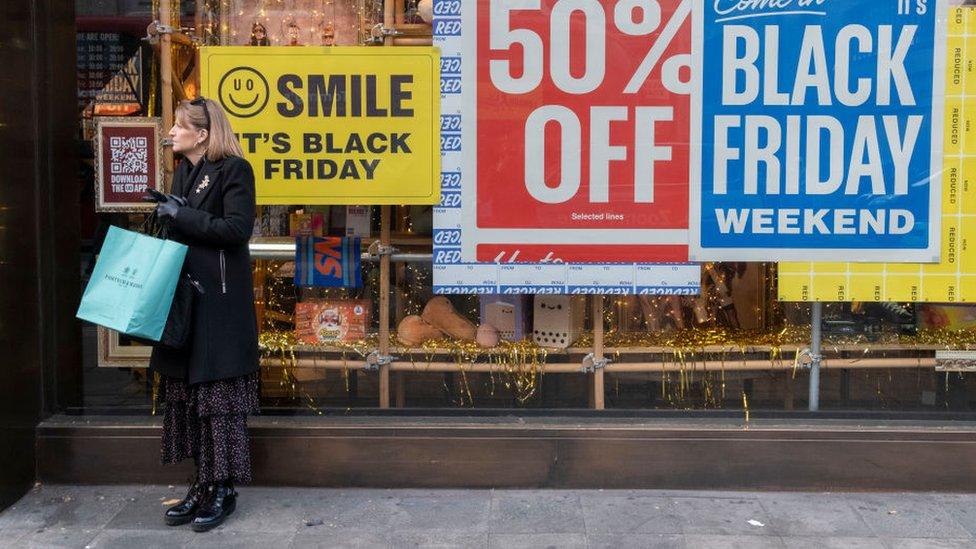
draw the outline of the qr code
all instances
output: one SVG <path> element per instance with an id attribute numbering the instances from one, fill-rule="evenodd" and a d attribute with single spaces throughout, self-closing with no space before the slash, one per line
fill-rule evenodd
<path id="1" fill-rule="evenodd" d="M 148 140 L 144 137 L 110 137 L 111 161 L 111 170 L 113 174 L 143 174 L 148 172 Z"/>

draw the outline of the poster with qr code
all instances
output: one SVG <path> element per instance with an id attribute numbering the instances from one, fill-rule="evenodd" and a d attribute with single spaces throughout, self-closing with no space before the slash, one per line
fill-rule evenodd
<path id="1" fill-rule="evenodd" d="M 153 205 L 142 200 L 150 188 L 162 190 L 163 175 L 161 138 L 162 132 L 162 121 L 158 118 L 118 117 L 97 118 L 95 137 L 96 185 L 96 212 L 149 211 Z"/>

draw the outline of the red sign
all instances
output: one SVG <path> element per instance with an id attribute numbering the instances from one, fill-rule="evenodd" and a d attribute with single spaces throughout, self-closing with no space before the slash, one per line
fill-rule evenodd
<path id="1" fill-rule="evenodd" d="M 98 120 L 96 135 L 96 154 L 98 161 L 98 184 L 99 194 L 96 210 L 101 211 L 120 211 L 150 208 L 141 198 L 147 195 L 149 188 L 159 188 L 161 183 L 160 126 L 158 119 L 122 117 Z"/>
<path id="2" fill-rule="evenodd" d="M 463 226 L 466 255 L 474 248 L 477 261 L 657 262 L 687 261 L 690 88 L 691 0 L 541 0 L 539 9 L 513 8 L 511 2 L 477 2 L 477 146 L 463 152 L 476 158 L 476 197 L 474 219 L 464 216 Z"/>

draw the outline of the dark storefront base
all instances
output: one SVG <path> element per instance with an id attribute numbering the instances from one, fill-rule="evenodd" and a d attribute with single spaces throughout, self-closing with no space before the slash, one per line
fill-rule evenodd
<path id="1" fill-rule="evenodd" d="M 263 416 L 252 420 L 254 472 L 258 484 L 304 486 L 472 488 L 505 487 L 599 488 L 933 491 L 976 491 L 976 422 L 866 420 L 755 420 L 745 427 L 740 419 L 671 419 L 525 418 L 365 417 L 307 418 Z M 159 420 L 152 418 L 89 416 L 56 416 L 42 423 L 37 430 L 38 480 L 57 483 L 182 483 L 189 477 L 190 468 L 159 466 Z"/>
<path id="2" fill-rule="evenodd" d="M 0 115 L 3 129 L 0 139 L 0 257 L 0 415 L 0 509 L 14 502 L 33 485 L 35 477 L 35 427 L 50 411 L 80 404 L 80 325 L 73 317 L 79 298 L 78 247 L 78 198 L 82 191 L 78 183 L 74 5 L 72 0 L 4 0 L 0 5 Z"/>

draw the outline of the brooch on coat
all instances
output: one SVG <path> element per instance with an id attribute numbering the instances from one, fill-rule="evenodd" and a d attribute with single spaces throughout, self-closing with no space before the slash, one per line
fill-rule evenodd
<path id="1" fill-rule="evenodd" d="M 209 175 L 205 175 L 202 181 L 197 187 L 195 191 L 196 193 L 200 193 L 203 190 L 208 187 L 210 182 L 209 177 Z"/>

